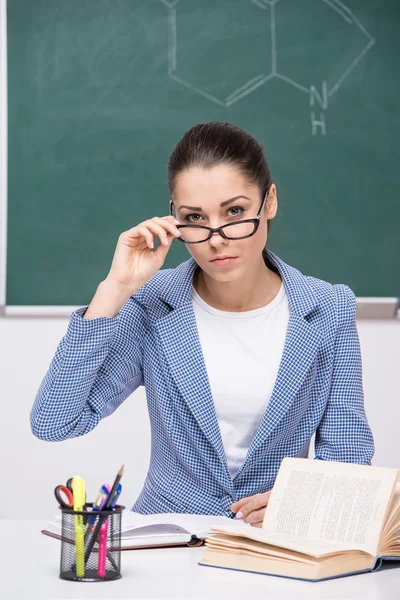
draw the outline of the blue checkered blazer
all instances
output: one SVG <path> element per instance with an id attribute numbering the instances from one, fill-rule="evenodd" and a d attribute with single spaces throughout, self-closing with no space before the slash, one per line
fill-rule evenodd
<path id="1" fill-rule="evenodd" d="M 244 463 L 233 479 L 229 473 L 197 329 L 190 293 L 196 262 L 191 258 L 176 268 L 161 270 L 127 301 L 117 316 L 86 320 L 82 318 L 86 306 L 72 313 L 69 325 L 40 387 L 31 412 L 32 432 L 42 440 L 56 441 L 86 434 L 94 428 L 102 418 L 108 416 L 139 386 L 145 385 L 152 435 L 150 467 L 143 488 L 132 509 L 142 513 L 183 512 L 232 516 L 229 506 L 239 498 L 271 490 L 281 462 L 285 456 L 308 456 L 310 439 L 314 433 L 316 454 L 323 459 L 369 464 L 374 451 L 373 439 L 364 411 L 360 351 L 355 319 L 355 296 L 349 288 L 305 276 L 268 251 L 269 257 L 280 273 L 288 296 L 290 315 L 284 349 L 272 396 L 250 446 Z"/>

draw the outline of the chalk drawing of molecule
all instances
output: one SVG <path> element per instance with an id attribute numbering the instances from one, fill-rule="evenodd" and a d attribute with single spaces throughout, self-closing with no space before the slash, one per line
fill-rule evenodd
<path id="1" fill-rule="evenodd" d="M 225 3 L 222 11 L 220 2 L 202 2 L 198 0 L 159 0 L 168 8 L 168 73 L 173 80 L 214 103 L 226 108 L 241 100 L 274 78 L 309 96 L 311 128 L 312 135 L 319 133 L 326 135 L 326 123 L 325 114 L 330 100 L 376 42 L 346 5 L 339 0 L 235 0 Z M 282 33 L 286 34 L 284 44 L 282 40 Z"/>

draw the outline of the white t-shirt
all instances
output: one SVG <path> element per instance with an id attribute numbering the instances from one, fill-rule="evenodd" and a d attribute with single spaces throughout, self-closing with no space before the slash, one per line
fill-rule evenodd
<path id="1" fill-rule="evenodd" d="M 242 312 L 229 312 L 216 309 L 205 302 L 192 286 L 191 295 L 202 349 L 229 469 L 233 478 L 244 462 L 248 449 L 265 411 L 273 390 L 283 351 L 289 317 L 289 305 L 283 283 L 276 297 L 267 305 L 258 309 Z"/>

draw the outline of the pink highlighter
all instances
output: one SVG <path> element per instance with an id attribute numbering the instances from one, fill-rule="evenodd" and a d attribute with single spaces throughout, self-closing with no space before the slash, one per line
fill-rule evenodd
<path id="1" fill-rule="evenodd" d="M 97 571 L 98 577 L 105 577 L 106 573 L 107 547 L 108 519 L 104 523 L 100 528 L 98 540 L 98 567 Z M 98 510 L 103 510 L 111 490 L 110 485 L 106 483 L 102 487 L 99 493 L 102 493 L 103 495 L 99 504 Z"/>
<path id="2" fill-rule="evenodd" d="M 108 521 L 107 517 L 105 521 L 102 526 L 101 524 L 98 540 L 98 577 L 105 577 L 106 573 L 107 547 Z M 122 489 L 122 485 L 119 483 L 109 508 L 112 510 L 115 506 Z M 110 486 L 106 484 L 102 486 L 102 491 L 105 492 L 105 497 L 101 504 L 100 511 L 104 508 L 110 493 Z"/>
<path id="3" fill-rule="evenodd" d="M 97 570 L 98 577 L 105 577 L 106 571 L 107 547 L 108 520 L 107 518 L 105 522 L 101 527 L 99 532 L 98 561 L 98 572 Z"/>

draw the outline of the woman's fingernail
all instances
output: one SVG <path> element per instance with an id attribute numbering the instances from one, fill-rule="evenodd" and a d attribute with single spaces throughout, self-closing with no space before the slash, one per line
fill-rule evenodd
<path id="1" fill-rule="evenodd" d="M 176 224 L 180 224 L 180 222 L 176 219 L 174 219 L 174 223 Z"/>
<path id="2" fill-rule="evenodd" d="M 239 511 L 240 512 L 236 513 L 235 518 L 238 519 L 242 519 L 243 517 L 243 513 Z"/>

